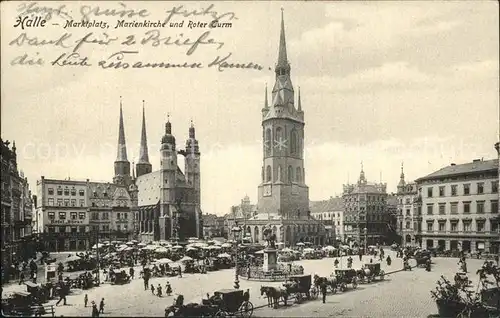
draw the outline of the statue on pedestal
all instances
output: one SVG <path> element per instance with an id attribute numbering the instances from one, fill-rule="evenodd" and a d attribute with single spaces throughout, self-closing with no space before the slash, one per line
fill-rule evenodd
<path id="1" fill-rule="evenodd" d="M 276 248 L 275 244 L 276 240 L 276 234 L 274 234 L 270 226 L 263 230 L 263 233 L 265 237 L 267 242 L 267 246 L 274 249 Z"/>

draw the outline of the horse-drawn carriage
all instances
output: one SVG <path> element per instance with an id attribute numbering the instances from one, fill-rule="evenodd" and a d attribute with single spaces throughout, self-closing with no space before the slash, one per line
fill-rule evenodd
<path id="1" fill-rule="evenodd" d="M 427 251 L 418 251 L 412 256 L 415 258 L 417 265 L 417 267 L 426 267 L 427 261 L 431 259 L 431 252 Z"/>
<path id="2" fill-rule="evenodd" d="M 353 289 L 356 289 L 358 284 L 358 280 L 356 270 L 352 269 L 336 269 L 335 271 L 335 275 L 337 283 L 339 289 L 343 292 L 347 290 L 347 286 L 348 284 L 352 284 Z"/>
<path id="3" fill-rule="evenodd" d="M 184 297 L 181 295 L 177 296 L 173 305 L 165 309 L 165 317 L 223 317 L 234 316 L 251 317 L 253 313 L 253 305 L 249 300 L 249 294 L 242 291 L 244 290 L 227 289 L 216 291 L 212 297 L 202 300 L 202 304 L 194 303 L 183 305 Z"/>
<path id="4" fill-rule="evenodd" d="M 373 281 L 379 276 L 380 280 L 384 280 L 385 274 L 385 273 L 381 268 L 381 264 L 379 263 L 367 263 L 362 270 L 364 275 L 365 276 L 360 279 L 366 279 L 367 283 L 369 283 Z"/>
<path id="5" fill-rule="evenodd" d="M 126 270 L 121 270 L 115 269 L 114 271 L 113 269 L 113 274 L 111 277 L 111 284 L 116 285 L 121 285 L 126 284 L 130 282 L 130 276 L 124 271 Z"/>
<path id="6" fill-rule="evenodd" d="M 316 288 L 311 288 L 312 284 L 312 280 L 311 275 L 294 275 L 288 277 L 286 282 L 283 284 L 286 289 L 286 296 L 293 296 L 296 300 L 297 303 L 300 303 L 304 298 L 309 299 L 316 299 L 318 296 L 318 292 Z"/>
<path id="7" fill-rule="evenodd" d="M 330 278 L 325 277 L 321 277 L 317 275 L 314 275 L 314 285 L 317 290 L 320 289 L 322 284 L 326 285 L 326 288 L 327 292 L 331 292 L 335 294 L 337 290 L 338 286 L 336 277 L 333 274 Z"/>
<path id="8" fill-rule="evenodd" d="M 22 316 L 20 317 L 39 316 L 45 314 L 45 310 L 40 300 L 34 295 L 29 292 L 19 291 L 13 293 L 8 297 L 2 299 L 2 316 Z"/>

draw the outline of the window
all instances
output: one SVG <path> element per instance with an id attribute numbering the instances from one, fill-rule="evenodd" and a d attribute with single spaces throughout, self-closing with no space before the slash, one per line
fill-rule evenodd
<path id="1" fill-rule="evenodd" d="M 93 206 L 91 207 L 96 207 L 96 203 L 94 202 L 93 201 L 91 205 Z"/>
<path id="2" fill-rule="evenodd" d="M 484 231 L 485 223 L 485 221 L 476 221 L 476 227 L 477 232 L 481 232 Z"/>
<path id="3" fill-rule="evenodd" d="M 101 219 L 105 220 L 108 220 L 109 218 L 108 212 L 104 212 L 103 214 L 103 218 Z"/>
<path id="4" fill-rule="evenodd" d="M 62 193 L 62 188 L 60 187 L 58 187 L 57 191 L 57 195 L 62 195 L 63 191 Z"/>
<path id="5" fill-rule="evenodd" d="M 71 206 L 74 207 L 76 206 L 76 199 L 71 199 Z"/>
<path id="6" fill-rule="evenodd" d="M 124 231 L 127 231 L 128 229 L 128 228 L 127 224 L 124 224 L 123 227 Z"/>
<path id="7" fill-rule="evenodd" d="M 446 223 L 444 222 L 440 222 L 438 223 L 439 229 L 439 231 L 442 232 L 446 231 Z"/>
<path id="8" fill-rule="evenodd" d="M 271 182 L 272 180 L 272 172 L 271 167 L 269 164 L 266 169 L 266 180 L 267 182 Z"/>
<path id="9" fill-rule="evenodd" d="M 84 207 L 85 205 L 85 200 L 84 199 L 80 199 L 79 201 L 80 203 L 80 207 Z"/>
<path id="10" fill-rule="evenodd" d="M 470 232 L 471 230 L 471 221 L 463 221 L 464 232 Z"/>
<path id="11" fill-rule="evenodd" d="M 121 231 L 121 226 L 119 223 L 117 226 L 117 231 Z"/>
<path id="12" fill-rule="evenodd" d="M 272 135 L 271 129 L 268 128 L 266 131 L 266 142 L 265 144 L 266 154 L 269 155 L 271 154 L 271 150 L 273 146 Z"/>
<path id="13" fill-rule="evenodd" d="M 490 221 L 491 223 L 491 232 L 499 232 L 499 223 L 497 222 Z"/>
<path id="14" fill-rule="evenodd" d="M 92 212 L 91 219 L 94 220 L 99 220 L 99 216 L 98 212 Z"/>
<path id="15" fill-rule="evenodd" d="M 77 233 L 77 227 L 71 227 L 71 233 Z"/>
<path id="16" fill-rule="evenodd" d="M 296 169 L 296 180 L 297 182 L 301 182 L 302 177 L 301 176 L 301 170 L 298 166 Z"/>
<path id="17" fill-rule="evenodd" d="M 52 188 L 48 188 L 48 195 L 54 195 L 54 189 Z"/>
<path id="18" fill-rule="evenodd" d="M 498 193 L 498 186 L 499 182 L 497 181 L 492 181 L 491 184 L 492 189 L 492 193 Z"/>
<path id="19" fill-rule="evenodd" d="M 458 212 L 458 202 L 451 202 L 450 205 L 450 213 L 453 214 L 457 214 Z"/>
<path id="20" fill-rule="evenodd" d="M 406 229 L 410 229 L 411 225 L 411 224 L 408 220 L 406 223 Z"/>
<path id="21" fill-rule="evenodd" d="M 104 190 L 103 195 L 104 197 L 108 197 L 108 193 L 105 191 Z"/>
<path id="22" fill-rule="evenodd" d="M 78 232 L 83 233 L 85 232 L 86 228 L 85 226 L 79 226 Z"/>
<path id="23" fill-rule="evenodd" d="M 55 218 L 55 213 L 53 212 L 48 212 L 48 219 L 50 220 L 54 220 Z"/>
<path id="24" fill-rule="evenodd" d="M 293 155 L 294 154 L 298 152 L 297 141 L 298 143 L 297 133 L 295 129 L 291 131 L 290 138 L 290 151 Z"/>
<path id="25" fill-rule="evenodd" d="M 464 195 L 469 195 L 470 193 L 470 184 L 465 184 L 463 185 Z"/>
<path id="26" fill-rule="evenodd" d="M 477 204 L 477 213 L 484 213 L 484 201 L 477 201 L 476 206 Z"/>
<path id="27" fill-rule="evenodd" d="M 432 232 L 433 230 L 433 222 L 427 222 L 427 230 L 428 232 Z"/>
<path id="28" fill-rule="evenodd" d="M 406 204 L 410 204 L 410 198 L 406 198 Z"/>
<path id="29" fill-rule="evenodd" d="M 54 206 L 54 198 L 49 198 L 48 201 L 48 205 L 50 206 Z"/>
<path id="30" fill-rule="evenodd" d="M 70 212 L 70 216 L 71 220 L 77 220 L 77 212 Z"/>
<path id="31" fill-rule="evenodd" d="M 439 189 L 439 196 L 441 197 L 445 196 L 445 188 L 444 186 L 440 186 Z"/>
<path id="32" fill-rule="evenodd" d="M 64 206 L 69 206 L 69 202 L 70 204 L 69 200 L 70 199 L 64 199 Z"/>
<path id="33" fill-rule="evenodd" d="M 457 232 L 458 230 L 458 222 L 456 221 L 452 222 L 451 223 L 451 232 Z"/>
<path id="34" fill-rule="evenodd" d="M 64 195 L 67 195 L 65 196 L 69 195 L 69 189 L 66 187 L 64 190 Z"/>
<path id="35" fill-rule="evenodd" d="M 498 213 L 499 211 L 498 200 L 492 200 L 490 201 L 491 205 L 491 213 Z"/>
<path id="36" fill-rule="evenodd" d="M 128 213 L 123 213 L 124 217 L 124 219 L 128 219 Z"/>
<path id="37" fill-rule="evenodd" d="M 452 185 L 451 188 L 451 194 L 452 196 L 456 196 L 457 194 L 457 185 Z"/>
<path id="38" fill-rule="evenodd" d="M 82 188 L 80 191 L 79 189 L 79 194 L 80 196 L 84 196 L 85 194 L 85 192 Z"/>
<path id="39" fill-rule="evenodd" d="M 445 213 L 445 203 L 440 203 L 439 206 L 439 213 L 440 215 L 444 215 Z"/>
<path id="40" fill-rule="evenodd" d="M 76 196 L 76 189 L 73 187 L 71 190 L 71 194 L 72 196 Z"/>
<path id="41" fill-rule="evenodd" d="M 293 180 L 293 170 L 292 166 L 288 166 L 288 182 L 293 182 L 294 178 Z"/>
<path id="42" fill-rule="evenodd" d="M 61 233 L 65 233 L 66 232 L 66 228 L 64 226 L 60 226 L 62 227 L 59 227 L 59 232 Z"/>
<path id="43" fill-rule="evenodd" d="M 57 199 L 57 206 L 62 206 L 63 204 L 63 199 Z"/>
<path id="44" fill-rule="evenodd" d="M 59 219 L 61 220 L 65 220 L 66 218 L 66 212 L 59 212 Z"/>
<path id="45" fill-rule="evenodd" d="M 121 219 L 121 213 L 118 212 L 117 215 L 117 219 Z"/>
<path id="46" fill-rule="evenodd" d="M 410 216 L 411 212 L 410 214 L 410 209 L 406 209 L 406 215 L 409 216 Z"/>
<path id="47" fill-rule="evenodd" d="M 80 212 L 79 214 L 79 218 L 80 220 L 84 220 L 86 216 L 86 213 L 84 212 Z"/>
<path id="48" fill-rule="evenodd" d="M 463 205 L 463 209 L 464 211 L 462 212 L 466 213 L 470 213 L 470 202 L 464 202 Z"/>
<path id="49" fill-rule="evenodd" d="M 477 194 L 483 194 L 484 192 L 484 183 L 480 182 L 482 183 L 477 183 Z"/>
<path id="50" fill-rule="evenodd" d="M 428 215 L 432 215 L 433 213 L 433 206 L 432 204 L 428 204 L 427 207 L 427 213 Z"/>
<path id="51" fill-rule="evenodd" d="M 430 197 L 428 198 L 433 197 L 433 189 L 434 188 L 431 187 L 427 188 L 427 196 Z"/>

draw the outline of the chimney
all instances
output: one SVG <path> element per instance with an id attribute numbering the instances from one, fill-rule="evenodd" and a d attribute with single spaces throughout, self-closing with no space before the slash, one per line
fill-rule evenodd
<path id="1" fill-rule="evenodd" d="M 456 166 L 456 164 L 455 163 L 451 163 L 451 166 Z"/>
<path id="2" fill-rule="evenodd" d="M 478 162 L 482 161 L 480 160 L 482 159 L 475 159 L 474 158 L 473 163 Z"/>

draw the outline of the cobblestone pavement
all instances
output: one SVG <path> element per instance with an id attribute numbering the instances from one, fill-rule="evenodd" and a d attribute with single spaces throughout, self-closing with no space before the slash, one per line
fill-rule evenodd
<path id="1" fill-rule="evenodd" d="M 423 317 L 434 312 L 435 306 L 431 300 L 429 292 L 441 274 L 447 274 L 451 279 L 456 267 L 457 259 L 436 259 L 433 272 L 429 273 L 422 269 L 416 269 L 411 272 L 400 272 L 387 276 L 387 281 L 358 286 L 358 290 L 327 296 L 327 305 L 318 300 L 290 306 L 286 309 L 272 310 L 266 307 L 256 310 L 254 315 L 261 317 L 266 316 L 333 316 L 378 317 Z M 89 316 L 92 308 L 85 308 L 83 304 L 84 295 L 88 293 L 89 303 L 93 300 L 97 303 L 105 297 L 105 312 L 103 316 L 164 316 L 164 308 L 172 304 L 174 296 L 159 298 L 151 294 L 150 290 L 144 291 L 142 279 L 134 279 L 130 284 L 122 285 L 103 284 L 99 287 L 84 291 L 75 289 L 67 298 L 69 305 L 56 307 L 56 316 Z M 214 290 L 232 288 L 234 280 L 234 270 L 229 269 L 203 274 L 183 274 L 182 278 L 177 277 L 153 278 L 149 282 L 156 287 L 159 283 L 164 288 L 167 281 L 171 284 L 174 294 L 184 294 L 185 303 L 194 302 L 200 303 L 207 293 L 213 294 Z M 320 260 L 304 260 L 295 263 L 303 265 L 306 273 L 327 276 L 332 272 L 334 258 L 328 258 Z M 255 307 L 267 305 L 267 300 L 260 296 L 260 285 L 281 286 L 280 282 L 272 283 L 240 280 L 240 288 L 250 289 L 251 301 Z M 402 261 L 392 256 L 393 262 L 389 268 L 384 262 L 381 267 L 387 272 L 402 269 Z M 362 263 L 369 262 L 369 258 L 364 257 L 362 262 L 354 256 L 354 268 L 359 268 Z M 476 267 L 470 260 L 471 271 L 480 266 L 479 260 Z M 341 264 L 346 267 L 345 256 Z M 53 300 L 48 304 L 55 304 L 57 300 Z M 13 286 L 6 286 L 4 292 L 8 289 Z"/>
<path id="2" fill-rule="evenodd" d="M 305 302 L 299 305 L 296 304 L 276 310 L 266 308 L 258 309 L 255 314 L 256 317 L 364 317 L 376 318 L 395 317 L 406 317 L 410 318 L 425 317 L 437 313 L 437 307 L 430 294 L 442 274 L 451 281 L 458 267 L 456 258 L 434 258 L 432 271 L 428 272 L 421 268 L 415 268 L 411 271 L 403 271 L 388 275 L 384 281 L 367 284 L 360 284 L 356 290 L 350 290 L 344 293 L 331 294 L 327 296 L 325 305 L 320 300 Z M 478 260 L 468 260 L 469 279 L 473 282 L 473 286 L 477 286 L 478 279 L 475 273 L 484 261 Z"/>

